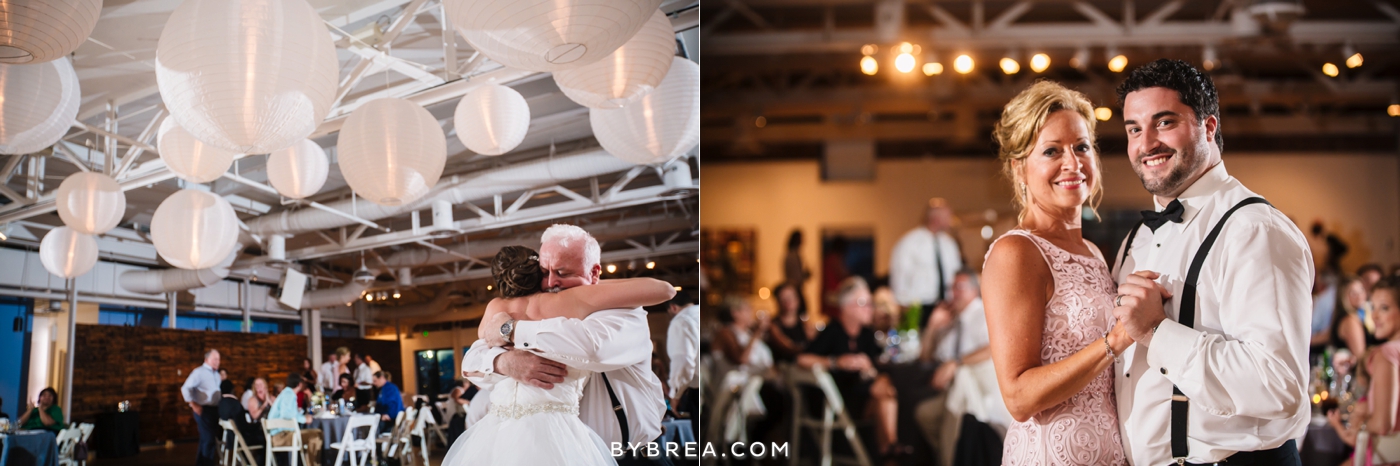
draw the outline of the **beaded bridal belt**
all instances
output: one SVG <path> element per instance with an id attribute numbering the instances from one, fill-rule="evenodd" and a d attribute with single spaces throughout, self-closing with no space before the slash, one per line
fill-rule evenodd
<path id="1" fill-rule="evenodd" d="M 534 403 L 518 404 L 510 403 L 506 404 L 494 403 L 490 406 L 490 413 L 491 413 L 503 418 L 514 419 L 519 419 L 531 415 L 549 413 L 562 413 L 577 416 L 579 413 L 579 408 L 577 404 L 554 402 L 548 403 Z"/>

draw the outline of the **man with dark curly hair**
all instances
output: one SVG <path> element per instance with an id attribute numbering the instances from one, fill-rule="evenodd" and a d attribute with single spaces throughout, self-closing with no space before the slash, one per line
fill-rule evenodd
<path id="1" fill-rule="evenodd" d="M 1130 234 L 1111 264 L 1119 287 L 1113 313 L 1135 343 L 1124 351 L 1115 369 L 1117 405 L 1125 450 L 1134 465 L 1198 464 L 1261 465 L 1301 465 L 1295 439 L 1303 435 L 1311 415 L 1307 392 L 1313 264 L 1304 235 L 1288 218 L 1228 174 L 1222 159 L 1221 117 L 1216 89 L 1209 76 L 1182 61 L 1163 59 L 1135 69 L 1118 89 L 1128 140 L 1128 159 L 1147 191 L 1154 195 L 1155 209 L 1143 212 L 1143 221 Z"/>

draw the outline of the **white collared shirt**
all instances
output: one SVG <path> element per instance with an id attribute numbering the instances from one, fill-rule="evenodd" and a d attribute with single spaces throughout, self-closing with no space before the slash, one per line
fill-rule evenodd
<path id="1" fill-rule="evenodd" d="M 338 363 L 333 361 L 322 363 L 318 372 L 319 380 L 317 384 L 327 392 L 332 392 L 339 387 L 338 376 Z"/>
<path id="2" fill-rule="evenodd" d="M 948 330 L 938 343 L 935 355 L 939 361 L 956 361 L 989 346 L 990 342 L 989 332 L 987 327 L 983 300 L 979 297 L 970 302 L 957 316 L 958 327 Z"/>
<path id="3" fill-rule="evenodd" d="M 942 263 L 941 282 L 944 291 L 943 296 L 945 300 L 951 299 L 953 279 L 956 273 L 963 265 L 960 250 L 956 241 L 946 232 L 934 233 L 921 225 L 908 232 L 897 242 L 892 251 L 890 265 L 890 287 L 898 302 L 903 306 L 934 303 L 938 296 L 937 289 L 940 278 L 934 271 L 936 261 Z M 938 247 L 938 257 L 935 259 L 935 242 Z"/>
<path id="4" fill-rule="evenodd" d="M 354 374 L 356 386 L 359 389 L 370 389 L 372 386 L 374 372 L 368 364 L 362 363 L 356 369 Z"/>
<path id="5" fill-rule="evenodd" d="M 684 308 L 675 315 L 669 325 L 666 344 L 670 365 L 668 384 L 670 390 L 669 397 L 677 398 L 688 388 L 699 388 L 698 373 L 698 365 L 700 341 L 699 334 L 700 323 L 699 318 L 699 305 L 693 304 Z"/>
<path id="6" fill-rule="evenodd" d="M 1170 401 L 1173 383 L 1190 399 L 1187 431 L 1190 463 L 1215 463 L 1237 452 L 1271 449 L 1304 434 L 1311 410 L 1306 392 L 1314 264 L 1304 235 L 1283 213 L 1266 205 L 1249 205 L 1232 214 L 1204 263 L 1198 279 L 1195 328 L 1176 323 L 1186 273 L 1198 248 L 1226 211 L 1245 198 L 1257 196 L 1226 172 L 1223 162 L 1209 170 L 1178 198 L 1184 209 L 1182 223 L 1167 223 L 1154 232 L 1143 225 L 1134 239 L 1127 263 L 1120 267 L 1121 254 L 1111 259 L 1119 284 L 1131 271 L 1150 270 L 1162 274 L 1158 281 L 1173 294 L 1165 309 L 1168 319 L 1161 323 L 1147 348 L 1131 345 L 1115 368 L 1119 420 L 1125 450 L 1134 466 L 1159 466 L 1172 463 L 1170 447 Z"/>
<path id="7" fill-rule="evenodd" d="M 191 371 L 182 387 L 181 391 L 184 401 L 191 402 L 203 406 L 216 406 L 221 398 L 220 387 L 221 379 L 217 371 L 205 363 Z"/>
<path id="8" fill-rule="evenodd" d="M 661 434 L 661 423 L 665 410 L 661 381 L 651 370 L 652 345 L 645 310 L 635 308 L 598 311 L 583 319 L 552 318 L 539 321 L 516 321 L 514 343 L 518 349 L 532 351 L 545 358 L 561 362 L 568 366 L 593 372 L 586 383 L 580 405 L 580 418 L 609 445 L 622 441 L 620 427 L 601 375 L 606 373 L 627 417 L 631 442 L 651 442 Z M 489 389 L 507 377 L 494 372 L 494 359 L 507 350 L 487 346 L 485 340 L 477 340 L 463 357 L 462 371 L 464 376 L 472 371 L 486 375 L 467 378 L 482 389 Z"/>

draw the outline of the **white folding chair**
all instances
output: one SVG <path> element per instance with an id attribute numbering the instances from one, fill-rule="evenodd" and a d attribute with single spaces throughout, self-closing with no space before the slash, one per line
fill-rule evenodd
<path id="1" fill-rule="evenodd" d="M 298 456 L 305 465 L 312 466 L 303 444 L 301 439 L 300 426 L 295 420 L 285 419 L 263 419 L 262 423 L 265 437 L 265 465 L 270 466 L 274 465 L 274 454 L 280 452 L 288 453 L 290 466 L 298 466 Z M 272 429 L 286 429 L 292 431 L 292 440 L 290 445 L 274 447 Z"/>
<path id="2" fill-rule="evenodd" d="M 399 459 L 401 463 L 406 465 L 412 463 L 413 454 L 412 435 L 412 429 L 418 416 L 418 411 L 411 407 L 407 407 L 403 412 L 404 416 L 395 425 L 395 434 L 392 442 L 388 444 L 389 452 L 385 457 Z"/>
<path id="3" fill-rule="evenodd" d="M 350 419 L 340 441 L 331 444 L 330 448 L 338 450 L 334 466 L 340 466 L 343 457 L 348 453 L 351 466 L 363 466 L 367 464 L 377 463 L 375 441 L 379 424 L 379 415 L 373 414 L 355 414 Z M 367 427 L 369 433 L 363 438 L 357 438 L 356 432 Z M 361 454 L 357 462 L 357 453 Z"/>
<path id="4" fill-rule="evenodd" d="M 861 466 L 871 466 L 871 462 L 858 435 L 855 424 L 844 406 L 844 402 L 834 380 L 824 367 L 818 365 L 809 370 L 793 367 L 787 373 L 793 401 L 794 419 L 791 441 L 792 455 L 789 462 L 793 466 L 800 464 L 799 458 L 801 435 L 804 427 L 811 430 L 820 443 L 821 458 L 820 462 L 821 466 L 830 466 L 834 460 L 849 464 L 857 464 Z M 820 389 L 823 395 L 824 404 L 821 417 L 807 416 L 803 386 L 814 386 Z M 854 453 L 854 458 L 832 458 L 833 433 L 838 430 L 842 431 Z"/>
<path id="5" fill-rule="evenodd" d="M 401 429 L 405 422 L 405 418 L 408 414 L 407 410 L 399 412 L 395 417 L 394 422 L 388 432 L 380 432 L 375 440 L 376 446 L 386 458 L 394 457 L 400 449 L 396 447 L 399 442 Z"/>
<path id="6" fill-rule="evenodd" d="M 445 434 L 438 429 L 438 424 L 430 409 L 426 407 L 419 410 L 417 417 L 410 432 L 410 442 L 413 436 L 417 436 L 419 440 L 419 450 L 425 466 L 429 466 L 428 462 L 429 452 L 429 437 L 433 432 L 437 432 L 445 444 Z"/>
<path id="7" fill-rule="evenodd" d="M 229 466 L 257 466 L 258 463 L 253 455 L 252 450 L 261 450 L 264 446 L 249 446 L 232 420 L 222 420 L 218 423 L 223 429 L 225 433 L 220 439 L 227 438 L 230 431 L 234 440 L 233 445 L 227 445 L 220 462 Z"/>
<path id="8" fill-rule="evenodd" d="M 59 455 L 58 460 L 59 465 L 78 466 L 78 460 L 73 457 L 74 451 L 77 443 L 81 437 L 81 430 L 75 426 L 71 426 L 60 431 L 56 438 L 57 447 Z"/>

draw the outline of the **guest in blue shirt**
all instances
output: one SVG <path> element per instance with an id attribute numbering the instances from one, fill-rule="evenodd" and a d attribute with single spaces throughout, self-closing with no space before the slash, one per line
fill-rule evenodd
<path id="1" fill-rule="evenodd" d="M 373 374 L 373 385 L 380 391 L 376 403 L 375 412 L 381 414 L 381 424 L 379 432 L 389 432 L 397 415 L 404 410 L 403 398 L 398 387 L 391 382 L 391 375 L 382 371 Z"/>
<path id="2" fill-rule="evenodd" d="M 300 374 L 290 373 L 286 380 L 286 387 L 281 391 L 272 404 L 266 419 L 285 419 L 294 420 L 299 424 L 307 424 L 311 422 L 311 415 L 300 413 L 297 406 L 298 391 L 303 389 L 305 383 Z M 300 429 L 301 443 L 309 448 L 310 464 L 316 465 L 320 464 L 320 455 L 322 448 L 322 431 L 318 429 Z M 293 436 L 298 433 L 288 429 L 270 429 L 272 446 L 292 446 Z"/>

